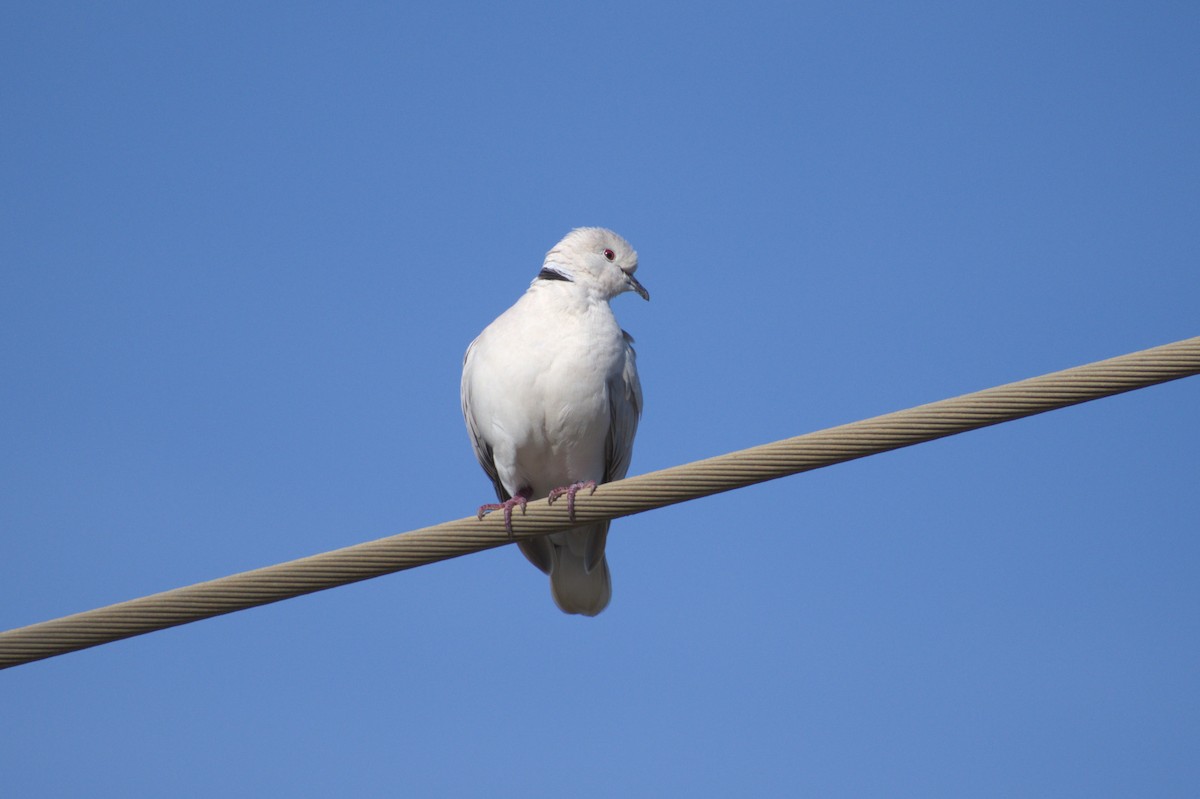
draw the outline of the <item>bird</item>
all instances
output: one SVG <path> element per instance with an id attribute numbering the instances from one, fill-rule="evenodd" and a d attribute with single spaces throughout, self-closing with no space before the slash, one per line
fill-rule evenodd
<path id="1" fill-rule="evenodd" d="M 511 536 L 513 509 L 543 496 L 553 502 L 566 495 L 569 519 L 573 522 L 576 494 L 627 475 L 643 402 L 632 337 L 619 326 L 609 302 L 627 291 L 649 300 L 649 293 L 634 275 L 638 267 L 638 254 L 623 237 L 603 227 L 575 228 L 547 252 L 542 267 L 523 295 L 475 338 L 464 356 L 461 389 L 462 411 L 476 458 L 493 484 L 499 502 L 480 506 L 477 517 L 500 510 Z M 611 600 L 611 577 L 605 553 L 608 520 L 517 542 L 526 559 L 549 576 L 552 597 L 563 613 L 596 616 Z"/>

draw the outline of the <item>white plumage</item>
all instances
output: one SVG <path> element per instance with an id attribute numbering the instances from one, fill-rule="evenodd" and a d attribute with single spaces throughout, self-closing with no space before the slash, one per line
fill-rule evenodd
<path id="1" fill-rule="evenodd" d="M 463 412 L 476 456 L 494 484 L 500 504 L 483 506 L 479 511 L 501 509 L 509 519 L 513 508 L 531 499 L 567 494 L 570 502 L 578 490 L 626 476 L 643 399 L 630 336 L 619 327 L 608 301 L 629 290 L 650 298 L 635 276 L 638 255 L 622 237 L 604 228 L 580 228 L 572 231 L 547 254 L 542 269 L 523 296 L 484 330 L 471 344 L 464 359 L 461 391 Z M 552 595 L 563 612 L 594 616 L 606 607 L 611 596 L 611 580 L 604 552 L 608 521 L 519 543 L 527 559 L 550 576 Z"/>

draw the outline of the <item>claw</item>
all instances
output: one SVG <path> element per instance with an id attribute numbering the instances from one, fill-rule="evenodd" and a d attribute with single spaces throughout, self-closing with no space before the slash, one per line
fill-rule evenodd
<path id="1" fill-rule="evenodd" d="M 565 493 L 567 497 L 568 519 L 574 523 L 575 517 L 574 508 L 575 496 L 578 491 L 586 488 L 590 488 L 590 494 L 594 494 L 597 486 L 595 481 L 590 480 L 573 483 L 572 485 L 552 489 L 548 496 L 548 504 L 551 504 Z"/>
<path id="2" fill-rule="evenodd" d="M 513 506 L 520 506 L 523 515 L 526 511 L 526 507 L 529 491 L 526 490 L 501 503 L 492 503 L 481 505 L 478 510 L 477 517 L 481 521 L 487 513 L 497 510 L 503 510 L 506 530 L 510 538 L 513 538 L 512 517 Z"/>

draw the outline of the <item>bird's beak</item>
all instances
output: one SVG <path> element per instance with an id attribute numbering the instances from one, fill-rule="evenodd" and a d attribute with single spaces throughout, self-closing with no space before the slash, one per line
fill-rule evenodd
<path id="1" fill-rule="evenodd" d="M 634 276 L 630 274 L 627 278 L 629 284 L 629 288 L 637 293 L 645 300 L 649 301 L 650 297 L 648 292 Z"/>

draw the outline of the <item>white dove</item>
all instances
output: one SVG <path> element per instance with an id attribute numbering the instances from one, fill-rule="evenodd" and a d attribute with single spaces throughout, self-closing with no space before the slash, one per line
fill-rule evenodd
<path id="1" fill-rule="evenodd" d="M 492 481 L 500 502 L 479 507 L 480 519 L 488 510 L 502 510 L 510 533 L 513 506 L 524 508 L 528 500 L 549 497 L 551 502 L 565 494 L 573 521 L 575 492 L 626 476 L 643 401 L 631 337 L 620 328 L 608 302 L 628 290 L 648 300 L 650 295 L 635 277 L 637 254 L 621 236 L 604 228 L 586 227 L 573 230 L 547 253 L 541 270 L 521 299 L 496 319 L 470 344 L 464 359 L 461 389 L 462 409 L 476 457 Z M 549 576 L 554 600 L 563 612 L 595 616 L 609 604 L 612 583 L 605 555 L 608 521 L 518 542 L 527 559 Z"/>

